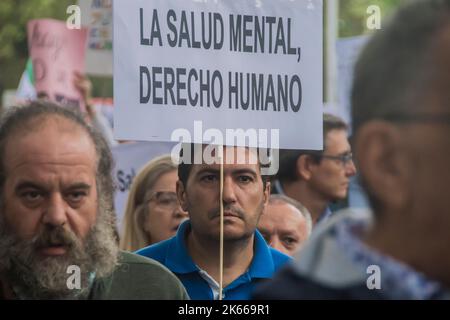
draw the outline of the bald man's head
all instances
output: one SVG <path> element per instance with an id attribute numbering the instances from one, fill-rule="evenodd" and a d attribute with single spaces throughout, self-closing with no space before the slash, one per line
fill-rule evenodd
<path id="1" fill-rule="evenodd" d="M 311 217 L 307 209 L 297 202 L 284 196 L 272 195 L 266 208 L 258 224 L 258 229 L 262 234 L 270 246 L 282 252 L 292 256 L 301 249 L 302 246 L 309 236 L 311 231 Z"/>

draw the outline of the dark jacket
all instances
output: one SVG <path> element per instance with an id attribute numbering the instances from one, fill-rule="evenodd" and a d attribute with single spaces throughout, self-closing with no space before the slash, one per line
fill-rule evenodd
<path id="1" fill-rule="evenodd" d="M 370 219 L 370 212 L 359 212 L 358 214 L 342 213 L 333 217 L 325 223 L 317 227 L 296 261 L 280 270 L 271 282 L 261 285 L 253 295 L 254 299 L 286 299 L 290 300 L 305 299 L 386 299 L 381 290 L 369 290 L 366 283 L 368 277 L 366 270 L 350 261 L 334 240 L 334 226 L 341 221 L 347 219 Z"/>
<path id="2" fill-rule="evenodd" d="M 155 299 L 166 300 L 182 300 L 189 299 L 185 289 L 176 276 L 165 267 L 154 260 L 143 257 L 129 252 L 121 251 L 119 258 L 119 264 L 111 275 L 107 277 L 95 280 L 88 299 L 121 299 L 130 300 L 128 299 L 139 300 Z"/>

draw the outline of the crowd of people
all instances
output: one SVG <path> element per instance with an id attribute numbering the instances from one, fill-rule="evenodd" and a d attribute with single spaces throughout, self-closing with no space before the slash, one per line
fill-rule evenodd
<path id="1" fill-rule="evenodd" d="M 450 176 L 449 104 L 450 62 L 450 0 L 417 0 L 403 6 L 387 26 L 373 36 L 358 59 L 352 92 L 352 144 L 348 137 L 350 127 L 341 119 L 328 113 L 323 116 L 323 151 L 280 150 L 278 175 L 272 177 L 262 176 L 260 163 L 240 160 L 258 158 L 254 148 L 224 146 L 223 178 L 219 163 L 186 161 L 175 165 L 168 154 L 148 161 L 134 179 L 128 197 L 122 230 L 118 230 L 114 205 L 113 161 L 111 147 L 115 145 L 111 130 L 89 103 L 91 86 L 86 76 L 75 74 L 75 84 L 86 101 L 85 115 L 61 107 L 43 98 L 2 114 L 0 122 L 0 299 L 200 299 L 204 300 L 291 299 L 450 299 L 450 263 L 447 246 L 450 240 L 450 217 L 446 189 Z M 370 201 L 371 210 L 331 210 L 329 205 L 347 198 L 350 180 L 357 172 Z M 205 150 L 189 145 L 192 160 Z M 74 270 L 77 280 L 69 286 L 68 270 Z"/>

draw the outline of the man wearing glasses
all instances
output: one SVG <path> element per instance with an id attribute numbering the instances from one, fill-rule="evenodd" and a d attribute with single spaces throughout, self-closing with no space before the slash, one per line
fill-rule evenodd
<path id="1" fill-rule="evenodd" d="M 335 116 L 328 114 L 324 114 L 323 125 L 324 151 L 295 151 L 289 150 L 280 152 L 280 168 L 274 188 L 273 192 L 285 195 L 296 200 L 305 206 L 311 213 L 313 224 L 325 219 L 332 215 L 329 206 L 330 202 L 346 199 L 347 195 L 350 178 L 356 174 L 356 169 L 352 159 L 351 148 L 347 138 L 348 127 L 343 120 Z"/>

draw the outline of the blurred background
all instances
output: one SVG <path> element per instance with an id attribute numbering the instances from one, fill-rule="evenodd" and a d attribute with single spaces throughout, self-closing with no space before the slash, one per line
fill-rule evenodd
<path id="1" fill-rule="evenodd" d="M 101 126 L 113 145 L 118 143 L 112 138 L 114 106 L 113 98 L 112 51 L 112 10 L 113 0 L 0 0 L 0 111 L 10 106 L 19 104 L 36 97 L 35 76 L 37 71 L 33 69 L 31 55 L 28 49 L 27 36 L 27 25 L 31 20 L 49 18 L 65 22 L 71 14 L 67 9 L 72 5 L 80 5 L 82 26 L 87 27 L 86 58 L 80 53 L 71 52 L 73 60 L 83 60 L 86 64 L 84 71 L 90 81 L 91 103 L 99 115 L 106 119 Z M 351 124 L 349 100 L 352 82 L 353 66 L 362 47 L 373 32 L 383 27 L 391 13 L 406 0 L 324 0 L 324 10 L 323 14 L 324 32 L 323 39 L 324 43 L 323 94 L 324 112 L 335 114 Z M 119 187 L 115 199 L 115 204 L 119 217 L 119 223 L 124 211 L 126 201 L 131 183 L 139 170 L 148 160 L 170 151 L 173 144 L 143 143 L 133 145 L 121 144 L 113 148 L 116 165 L 114 176 Z M 345 207 L 367 207 L 367 201 L 355 178 L 351 180 L 348 199 L 332 206 L 333 211 Z M 307 1 L 312 4 L 312 0 L 247 0 L 262 3 L 266 1 L 289 1 L 295 5 L 295 1 Z M 55 67 L 56 63 L 51 60 L 50 64 Z M 45 38 L 40 28 L 40 37 Z M 60 30 L 66 27 L 61 23 Z"/>
<path id="2" fill-rule="evenodd" d="M 70 5 L 77 4 L 77 0 L 0 0 L 0 98 L 4 95 L 6 90 L 10 97 L 18 87 L 22 75 L 26 67 L 28 55 L 26 25 L 29 20 L 43 18 L 51 18 L 64 21 L 68 16 L 66 10 Z M 333 44 L 335 37 L 339 39 L 368 34 L 372 32 L 367 26 L 368 8 L 375 5 L 380 8 L 381 19 L 384 19 L 393 9 L 406 0 L 324 0 L 325 10 L 324 14 L 326 47 Z M 113 97 L 112 77 L 93 75 L 89 75 L 93 85 L 93 97 Z M 335 89 L 331 88 L 328 80 L 324 93 L 324 101 L 331 102 L 337 99 Z M 325 64 L 325 70 L 329 70 L 329 66 L 336 60 L 329 56 Z M 107 3 L 112 1 L 91 0 L 92 2 Z M 0 99 L 0 104 L 4 105 L 4 99 Z"/>
<path id="3" fill-rule="evenodd" d="M 27 23 L 31 20 L 35 19 L 50 18 L 64 21 L 70 16 L 66 12 L 68 7 L 74 4 L 78 4 L 78 0 L 2 0 L 0 3 L 0 96 L 2 98 L 5 90 L 17 90 L 22 75 L 26 67 L 29 56 L 27 42 Z M 107 76 L 89 75 L 93 85 L 93 97 L 112 97 L 113 93 L 112 76 Z M 112 1 L 104 1 L 90 0 L 91 3 L 100 2 L 106 3 Z M 0 99 L 0 105 L 3 105 L 4 99 Z M 12 91 L 8 91 L 10 96 Z"/>

